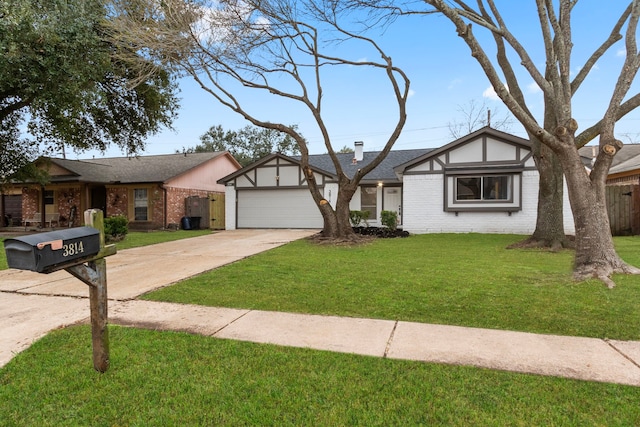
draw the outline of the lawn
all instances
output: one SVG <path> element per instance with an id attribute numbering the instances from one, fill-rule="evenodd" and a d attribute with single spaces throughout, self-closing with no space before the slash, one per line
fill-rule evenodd
<path id="1" fill-rule="evenodd" d="M 640 339 L 640 311 L 636 307 L 640 297 L 640 277 L 614 276 L 618 286 L 611 291 L 597 281 L 578 283 L 571 280 L 572 252 L 552 253 L 535 250 L 506 250 L 506 246 L 519 240 L 522 236 L 467 234 L 433 234 L 412 236 L 404 239 L 383 239 L 361 246 L 320 246 L 301 240 L 218 269 L 146 295 L 144 299 L 229 307 L 399 320 L 615 339 Z M 619 237 L 614 240 L 622 257 L 636 265 L 640 265 L 640 240 L 636 237 Z"/>
<path id="2" fill-rule="evenodd" d="M 93 371 L 91 362 L 90 331 L 88 326 L 77 326 L 53 332 L 19 355 L 0 372 L 0 426 L 237 426 L 241 425 L 272 426 L 416 426 L 631 426 L 640 424 L 640 388 L 470 368 L 377 358 L 223 340 L 180 333 L 141 330 L 111 326 L 111 368 L 104 375 Z"/>
<path id="3" fill-rule="evenodd" d="M 621 426 L 640 425 L 640 388 L 455 366 L 422 363 L 232 341 L 186 334 L 110 326 L 111 368 L 103 375 L 92 370 L 90 326 L 82 325 L 54 331 L 17 356 L 0 371 L 0 426 L 230 425 L 405 426 L 411 425 L 494 426 L 566 425 Z M 599 282 L 574 283 L 571 279 L 572 252 L 552 253 L 530 250 L 505 250 L 521 236 L 441 234 L 382 240 L 355 247 L 317 246 L 304 239 L 246 259 L 145 296 L 144 298 L 221 306 L 408 320 L 638 340 L 640 277 L 615 276 L 618 287 L 610 291 Z M 615 238 L 620 254 L 629 262 L 640 266 L 639 238 Z"/>

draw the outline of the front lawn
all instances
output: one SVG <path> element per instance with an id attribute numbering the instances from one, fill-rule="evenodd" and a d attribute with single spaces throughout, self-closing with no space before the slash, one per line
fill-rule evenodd
<path id="1" fill-rule="evenodd" d="M 597 281 L 574 283 L 570 277 L 573 252 L 551 253 L 535 250 L 506 250 L 506 246 L 519 240 L 523 236 L 467 234 L 431 234 L 399 239 L 381 239 L 362 246 L 321 246 L 301 240 L 218 269 L 146 295 L 145 299 L 228 307 L 399 320 L 615 339 L 640 339 L 640 311 L 636 307 L 640 297 L 640 277 L 614 276 L 618 286 L 611 291 Z M 627 261 L 640 266 L 640 240 L 636 237 L 615 238 L 620 253 Z"/>
<path id="2" fill-rule="evenodd" d="M 181 333 L 152 331 L 111 326 L 111 368 L 103 375 L 92 369 L 89 325 L 54 331 L 19 355 L 0 371 L 0 426 L 404 426 L 640 426 L 640 388 L 470 368 L 377 358 L 224 340 Z"/>

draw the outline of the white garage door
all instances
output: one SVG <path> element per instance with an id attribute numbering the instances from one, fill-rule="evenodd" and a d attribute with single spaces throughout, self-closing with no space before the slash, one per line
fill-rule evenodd
<path id="1" fill-rule="evenodd" d="M 237 190 L 237 228 L 323 228 L 323 223 L 322 217 L 310 194 L 308 189 L 266 190 Z"/>

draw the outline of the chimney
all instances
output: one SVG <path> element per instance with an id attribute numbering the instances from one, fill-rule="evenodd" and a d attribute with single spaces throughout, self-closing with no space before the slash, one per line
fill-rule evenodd
<path id="1" fill-rule="evenodd" d="M 354 161 L 362 161 L 363 159 L 363 141 L 356 141 L 354 144 Z"/>

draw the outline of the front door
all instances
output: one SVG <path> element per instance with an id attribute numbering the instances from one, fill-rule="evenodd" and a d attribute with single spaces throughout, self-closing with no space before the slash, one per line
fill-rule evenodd
<path id="1" fill-rule="evenodd" d="M 393 211 L 398 214 L 398 225 L 402 224 L 402 215 L 401 206 L 402 202 L 401 193 L 401 187 L 385 187 L 383 193 L 383 206 L 382 210 Z"/>
<path id="2" fill-rule="evenodd" d="M 103 213 L 105 217 L 107 216 L 106 207 L 106 187 L 103 186 L 91 188 L 90 193 L 90 204 L 89 208 L 100 209 Z"/>

